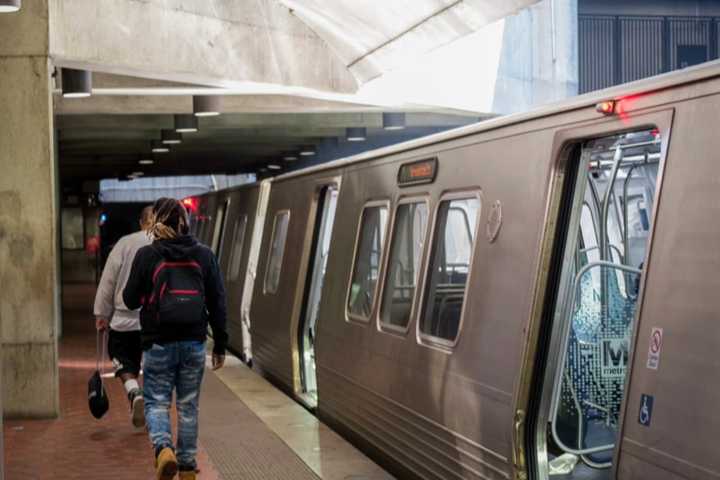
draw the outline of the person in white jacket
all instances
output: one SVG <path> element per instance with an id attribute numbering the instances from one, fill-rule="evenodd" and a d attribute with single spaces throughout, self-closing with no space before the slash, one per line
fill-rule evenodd
<path id="1" fill-rule="evenodd" d="M 144 406 L 142 391 L 138 382 L 141 367 L 142 349 L 141 344 L 139 310 L 131 310 L 124 304 L 122 294 L 128 279 L 136 252 L 142 247 L 153 243 L 148 231 L 154 224 L 152 206 L 143 209 L 140 220 L 140 231 L 122 237 L 111 250 L 102 274 L 97 290 L 94 305 L 94 314 L 96 321 L 96 327 L 100 332 L 109 329 L 108 344 L 108 352 L 115 370 L 115 376 L 120 379 L 127 393 L 130 405 L 132 424 L 139 429 L 145 425 Z"/>

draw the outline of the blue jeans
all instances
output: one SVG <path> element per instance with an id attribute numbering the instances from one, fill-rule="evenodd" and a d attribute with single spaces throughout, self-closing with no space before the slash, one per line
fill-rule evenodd
<path id="1" fill-rule="evenodd" d="M 171 405 L 173 390 L 176 390 L 176 404 L 178 416 L 178 430 L 176 454 L 179 466 L 183 469 L 196 469 L 196 463 L 198 428 L 198 408 L 200 388 L 203 376 L 206 356 L 204 342 L 196 341 L 181 341 L 161 345 L 153 343 L 152 348 L 145 351 L 143 357 L 145 417 L 150 439 L 156 452 L 167 447 L 173 448 L 169 410 Z"/>

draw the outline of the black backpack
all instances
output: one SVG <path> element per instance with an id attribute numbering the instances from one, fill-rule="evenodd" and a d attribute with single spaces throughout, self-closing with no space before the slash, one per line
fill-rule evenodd
<path id="1" fill-rule="evenodd" d="M 152 279 L 153 287 L 148 302 L 149 309 L 153 312 L 157 326 L 183 326 L 206 322 L 207 317 L 205 300 L 204 281 L 201 265 L 193 259 L 169 260 L 164 258 L 155 266 Z"/>

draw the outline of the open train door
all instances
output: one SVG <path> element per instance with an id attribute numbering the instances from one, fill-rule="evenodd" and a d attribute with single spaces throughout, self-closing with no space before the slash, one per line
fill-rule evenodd
<path id="1" fill-rule="evenodd" d="M 339 192 L 339 180 L 330 182 L 323 182 L 318 186 L 314 199 L 314 208 L 310 210 L 313 218 L 309 223 L 312 228 L 312 239 L 310 255 L 308 259 L 303 306 L 301 311 L 297 337 L 301 392 L 299 392 L 301 400 L 312 408 L 316 407 L 318 399 L 315 356 L 315 342 L 322 292 L 336 211 Z"/>
<path id="2" fill-rule="evenodd" d="M 624 423 L 630 418 L 623 415 L 627 402 L 635 400 L 627 395 L 630 366 L 642 311 L 644 274 L 648 263 L 654 218 L 673 110 L 667 109 L 636 116 L 610 117 L 594 124 L 558 131 L 555 144 L 555 159 L 543 250 L 523 369 L 516 396 L 514 450 L 517 479 L 600 480 L 615 478 Z"/>

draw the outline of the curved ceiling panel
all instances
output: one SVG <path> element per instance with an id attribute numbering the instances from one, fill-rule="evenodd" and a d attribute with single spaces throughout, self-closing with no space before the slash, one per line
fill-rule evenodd
<path id="1" fill-rule="evenodd" d="M 328 43 L 359 81 L 363 83 L 443 45 L 476 31 L 490 23 L 514 13 L 540 0 L 312 0 L 279 0 Z"/>

